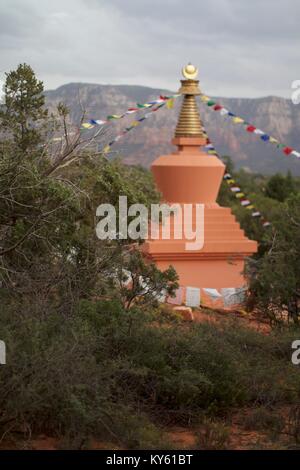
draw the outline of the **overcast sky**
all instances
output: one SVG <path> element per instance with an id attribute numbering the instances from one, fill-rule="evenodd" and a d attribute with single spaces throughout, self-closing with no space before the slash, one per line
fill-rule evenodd
<path id="1" fill-rule="evenodd" d="M 83 82 L 119 84 L 137 84 L 177 90 L 181 67 L 190 61 L 199 67 L 202 90 L 209 94 L 224 96 L 255 96 L 276 95 L 290 97 L 292 80 L 300 79 L 300 0 L 295 0 L 0 0 L 0 73 L 13 69 L 21 62 L 29 63 L 48 89 L 70 82 Z"/>

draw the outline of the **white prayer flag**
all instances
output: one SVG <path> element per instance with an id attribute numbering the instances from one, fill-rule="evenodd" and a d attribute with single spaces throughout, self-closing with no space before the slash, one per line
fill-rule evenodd
<path id="1" fill-rule="evenodd" d="M 191 287 L 186 287 L 186 305 L 190 307 L 199 307 L 200 305 L 200 290 L 199 288 Z"/>
<path id="2" fill-rule="evenodd" d="M 168 303 L 176 305 L 180 305 L 182 304 L 183 292 L 181 287 L 178 289 L 177 289 L 175 297 L 168 297 L 167 302 Z"/>
<path id="3" fill-rule="evenodd" d="M 218 292 L 218 290 L 217 289 L 209 288 L 203 288 L 204 292 L 213 300 L 217 300 L 223 296 Z"/>

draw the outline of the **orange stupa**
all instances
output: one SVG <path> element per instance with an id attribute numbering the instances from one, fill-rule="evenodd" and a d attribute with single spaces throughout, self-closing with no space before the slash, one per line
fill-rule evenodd
<path id="1" fill-rule="evenodd" d="M 204 204 L 204 244 L 202 248 L 190 251 L 186 249 L 186 239 L 163 239 L 160 235 L 154 239 L 149 239 L 143 246 L 143 252 L 163 270 L 172 264 L 179 275 L 179 283 L 182 288 L 192 287 L 201 289 L 201 303 L 205 294 L 205 290 L 214 289 L 220 291 L 227 288 L 240 288 L 246 285 L 243 274 L 245 258 L 251 255 L 257 251 L 257 243 L 247 238 L 231 212 L 230 208 L 220 207 L 216 200 L 225 170 L 224 164 L 215 156 L 208 155 L 202 149 L 206 144 L 206 138 L 200 118 L 195 96 L 201 94 L 198 85 L 199 81 L 195 79 L 197 75 L 197 69 L 190 64 L 183 69 L 185 79 L 181 81 L 182 85 L 179 91 L 183 96 L 183 101 L 178 123 L 172 143 L 177 146 L 177 151 L 171 154 L 161 156 L 152 163 L 152 170 L 158 190 L 162 195 L 163 202 L 170 204 L 178 203 L 182 208 L 184 204 Z M 171 213 L 170 220 L 174 232 L 174 217 Z M 210 298 L 206 297 L 206 303 L 210 304 Z"/>

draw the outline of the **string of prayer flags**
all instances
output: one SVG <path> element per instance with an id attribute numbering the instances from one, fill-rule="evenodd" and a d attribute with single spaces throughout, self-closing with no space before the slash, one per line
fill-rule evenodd
<path id="1" fill-rule="evenodd" d="M 260 212 L 256 210 L 254 205 L 251 202 L 236 184 L 235 180 L 229 172 L 224 175 L 224 179 L 228 185 L 231 192 L 233 192 L 236 198 L 239 199 L 240 204 L 247 209 L 252 211 L 251 216 L 255 218 L 260 218 L 262 224 L 265 228 L 271 225 L 263 216 Z"/>
<path id="2" fill-rule="evenodd" d="M 102 126 L 112 121 L 121 119 L 130 114 L 135 113 L 144 109 L 151 108 L 156 106 L 155 110 L 159 109 L 159 106 L 163 106 L 166 102 L 168 108 L 170 109 L 173 107 L 175 98 L 181 95 L 177 94 L 176 95 L 166 96 L 161 95 L 158 99 L 143 104 L 137 103 L 135 107 L 131 107 L 127 109 L 127 111 L 121 114 L 112 114 L 107 116 L 106 119 L 92 119 L 82 124 L 82 129 L 90 130 L 96 126 Z"/>
<path id="3" fill-rule="evenodd" d="M 244 207 L 248 210 L 252 211 L 251 213 L 252 217 L 257 218 L 259 217 L 264 228 L 268 227 L 271 225 L 263 216 L 260 212 L 255 209 L 255 207 L 247 197 L 245 193 L 241 189 L 230 173 L 226 172 L 223 177 L 227 184 L 230 190 L 239 201 L 242 207 Z M 203 127 L 203 133 L 207 139 L 207 143 L 205 147 L 204 147 L 209 155 L 214 150 L 214 154 L 218 156 L 218 154 L 213 145 L 209 139 L 205 129 Z"/>
<path id="4" fill-rule="evenodd" d="M 165 99 L 161 101 L 153 107 L 151 106 L 152 109 L 145 114 L 141 117 L 131 122 L 131 124 L 127 127 L 119 134 L 108 144 L 103 148 L 102 152 L 103 154 L 107 154 L 110 150 L 112 145 L 118 141 L 126 134 L 136 127 L 138 126 L 145 120 L 153 113 L 157 111 L 168 103 L 168 101 L 174 99 L 174 95 L 170 97 L 165 97 Z"/>
<path id="5" fill-rule="evenodd" d="M 203 94 L 200 95 L 200 100 L 213 110 L 219 112 L 223 116 L 228 116 L 234 124 L 241 124 L 247 132 L 255 134 L 260 137 L 261 140 L 265 142 L 269 142 L 276 146 L 279 150 L 280 148 L 284 154 L 288 156 L 291 155 L 295 156 L 296 158 L 300 158 L 300 153 L 293 148 L 279 142 L 279 141 L 262 130 L 251 124 L 239 116 L 236 115 L 220 104 L 216 102 L 209 97 Z"/>

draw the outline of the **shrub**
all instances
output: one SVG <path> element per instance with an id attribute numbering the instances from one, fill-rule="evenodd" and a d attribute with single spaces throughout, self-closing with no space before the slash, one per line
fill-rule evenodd
<path id="1" fill-rule="evenodd" d="M 245 429 L 250 430 L 265 431 L 269 433 L 274 437 L 279 433 L 283 431 L 285 424 L 283 417 L 274 410 L 264 407 L 260 407 L 252 410 L 249 415 L 244 418 L 244 425 Z"/>
<path id="2" fill-rule="evenodd" d="M 222 423 L 218 422 L 213 422 L 210 420 L 205 420 L 202 424 L 200 429 L 197 434 L 196 446 L 200 450 L 225 450 L 228 448 L 230 441 L 230 435 L 229 428 Z"/>
<path id="3" fill-rule="evenodd" d="M 158 313 L 136 309 L 126 310 L 117 302 L 81 300 L 72 316 L 61 316 L 50 308 L 45 316 L 33 305 L 8 305 L 3 302 L 0 314 L 0 337 L 7 343 L 7 365 L 0 368 L 2 391 L 0 398 L 0 426 L 2 433 L 23 429 L 29 433 L 42 432 L 68 437 L 68 442 L 80 442 L 92 435 L 112 441 L 122 447 L 132 448 L 161 446 L 161 426 L 171 422 L 178 424 L 197 423 L 204 415 L 213 417 L 226 414 L 232 407 L 254 404 L 273 405 L 283 402 L 296 402 L 300 386 L 299 370 L 291 365 L 287 352 L 291 336 L 264 335 L 234 325 L 192 324 L 187 326 L 184 322 L 162 319 L 160 326 L 157 321 Z"/>

